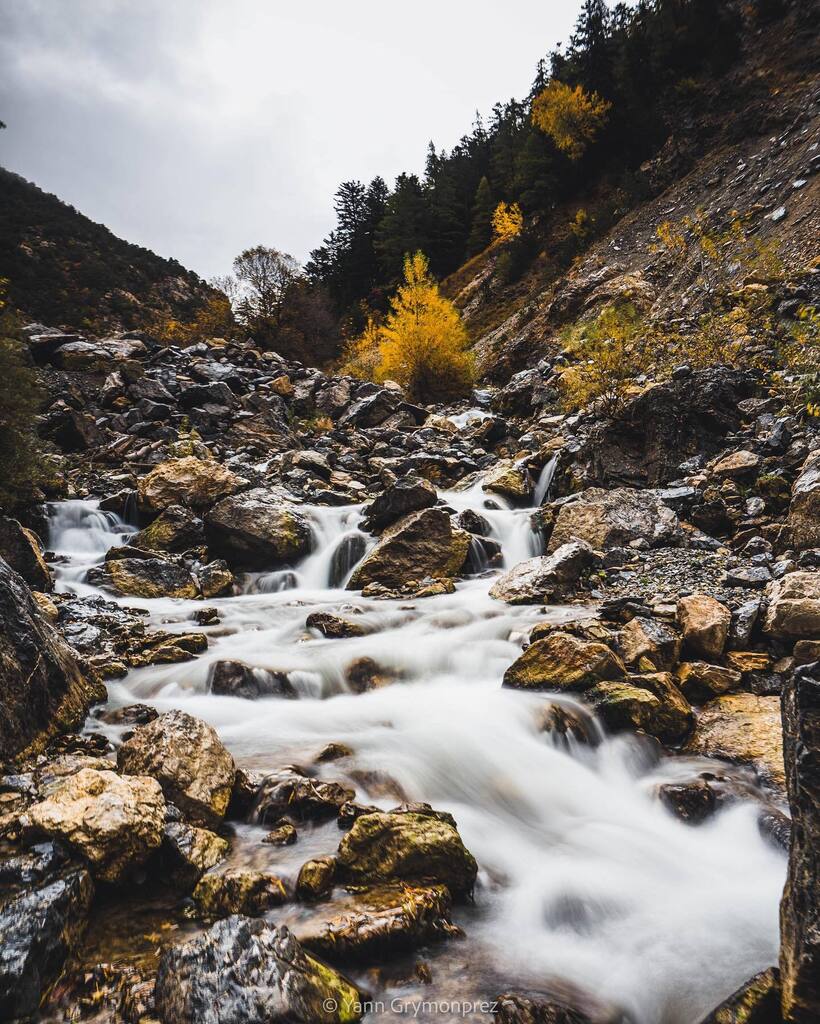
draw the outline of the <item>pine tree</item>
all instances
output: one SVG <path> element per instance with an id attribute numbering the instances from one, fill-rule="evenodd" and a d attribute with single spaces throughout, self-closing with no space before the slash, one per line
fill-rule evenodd
<path id="1" fill-rule="evenodd" d="M 416 175 L 401 174 L 397 179 L 395 188 L 387 201 L 385 214 L 377 228 L 375 245 L 383 282 L 391 282 L 399 278 L 405 256 L 410 253 L 428 248 L 429 239 L 429 210 L 427 197 Z"/>
<path id="2" fill-rule="evenodd" d="M 468 240 L 468 255 L 474 255 L 484 250 L 489 244 L 492 238 L 492 221 L 495 205 L 490 184 L 488 179 L 485 175 L 479 183 L 474 200 L 472 212 L 471 228 Z"/>

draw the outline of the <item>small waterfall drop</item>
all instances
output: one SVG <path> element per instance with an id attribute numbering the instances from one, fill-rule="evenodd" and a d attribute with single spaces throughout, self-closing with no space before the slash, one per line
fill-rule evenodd
<path id="1" fill-rule="evenodd" d="M 100 510 L 98 502 L 90 499 L 76 499 L 55 503 L 49 507 L 49 548 L 59 557 L 54 570 L 60 588 L 78 591 L 92 590 L 82 583 L 87 570 L 101 562 L 110 547 L 127 542 L 127 538 L 136 532 L 136 527 L 127 523 L 114 512 Z"/>
<path id="2" fill-rule="evenodd" d="M 558 454 L 551 457 L 544 465 L 541 470 L 535 487 L 533 505 L 536 508 L 540 508 L 549 495 L 558 462 Z"/>

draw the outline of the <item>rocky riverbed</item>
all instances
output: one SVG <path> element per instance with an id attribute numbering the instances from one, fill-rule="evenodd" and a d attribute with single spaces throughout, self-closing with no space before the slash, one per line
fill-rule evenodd
<path id="1" fill-rule="evenodd" d="M 700 1021 L 816 1021 L 817 768 L 820 637 L 820 432 L 790 411 L 777 376 L 733 370 L 679 371 L 635 395 L 618 421 L 560 412 L 548 362 L 458 408 L 420 408 L 398 390 L 327 375 L 243 345 L 161 349 L 143 335 L 90 340 L 31 325 L 28 340 L 52 396 L 40 429 L 62 453 L 41 505 L 0 521 L 0 660 L 2 675 L 0 818 L 0 1019 L 152 1022 L 472 1020 L 696 1024 Z"/>

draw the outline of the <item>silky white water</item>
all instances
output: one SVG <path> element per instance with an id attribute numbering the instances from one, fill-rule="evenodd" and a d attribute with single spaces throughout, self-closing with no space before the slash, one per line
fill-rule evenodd
<path id="1" fill-rule="evenodd" d="M 289 763 L 307 763 L 331 740 L 350 745 L 354 757 L 321 767 L 321 776 L 351 783 L 360 801 L 390 808 L 400 799 L 421 800 L 454 814 L 465 843 L 481 865 L 474 907 L 458 912 L 468 937 L 428 950 L 434 976 L 424 998 L 474 999 L 518 986 L 538 989 L 560 979 L 616 1004 L 640 1024 L 693 1024 L 753 974 L 777 961 L 779 899 L 785 875 L 785 859 L 757 832 L 755 804 L 737 805 L 696 829 L 677 822 L 653 797 L 653 786 L 667 770 L 632 738 L 606 739 L 596 747 L 559 742 L 541 728 L 550 697 L 501 689 L 501 680 L 533 622 L 585 614 L 577 607 L 510 607 L 488 597 L 493 574 L 462 582 L 454 594 L 414 601 L 373 601 L 328 585 L 335 549 L 358 530 L 359 508 L 309 508 L 318 546 L 278 588 L 270 573 L 251 578 L 243 595 L 207 602 L 219 611 L 220 624 L 204 628 L 211 644 L 206 654 L 186 664 L 143 668 L 108 686 L 112 702 L 150 701 L 162 710 L 178 706 L 214 725 L 241 765 L 273 769 Z M 130 529 L 85 502 L 70 502 L 53 509 L 51 546 L 68 560 L 58 570 L 60 589 L 83 590 L 82 574 Z M 219 659 L 237 659 L 255 667 L 287 672 L 301 699 L 250 701 L 207 693 L 208 668 Z M 502 545 L 506 567 L 540 550 L 526 509 L 484 508 L 485 495 L 478 486 L 441 495 L 451 508 L 479 510 Z M 258 843 L 264 830 L 241 827 L 236 843 L 259 865 L 283 873 L 317 853 L 333 853 L 340 835 L 334 825 L 300 829 L 300 841 L 286 851 Z M 119 599 L 121 603 L 148 609 L 153 625 L 190 632 L 199 601 Z M 316 610 L 334 611 L 373 630 L 365 637 L 329 641 L 305 629 L 305 618 Z M 364 694 L 351 694 L 344 678 L 348 664 L 366 655 L 397 681 Z M 432 1014 L 430 1020 L 461 1019 Z"/>

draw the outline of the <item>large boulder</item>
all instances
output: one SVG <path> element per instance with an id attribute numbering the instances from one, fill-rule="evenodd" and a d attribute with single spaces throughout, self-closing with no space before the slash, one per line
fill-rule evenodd
<path id="1" fill-rule="evenodd" d="M 708 701 L 714 697 L 739 689 L 743 678 L 741 671 L 731 668 L 700 661 L 682 662 L 676 667 L 675 673 L 680 689 L 692 703 L 700 704 Z"/>
<path id="2" fill-rule="evenodd" d="M 91 704 L 105 699 L 105 687 L 82 667 L 75 653 L 41 614 L 27 586 L 4 560 L 0 559 L 0 760 L 7 760 L 30 747 L 42 747 L 49 738 L 82 724 Z"/>
<path id="3" fill-rule="evenodd" d="M 805 461 L 798 476 L 793 484 L 791 502 L 786 523 L 791 546 L 798 549 L 820 547 L 820 449 L 812 452 Z"/>
<path id="4" fill-rule="evenodd" d="M 642 730 L 665 743 L 675 744 L 684 739 L 691 728 L 694 718 L 691 707 L 678 689 L 669 673 L 662 672 L 631 676 L 625 681 L 601 682 L 585 691 L 583 700 L 592 706 L 608 728 L 613 732 Z"/>
<path id="5" fill-rule="evenodd" d="M 368 884 L 385 881 L 429 882 L 445 884 L 454 895 L 466 895 L 472 892 L 477 873 L 476 861 L 464 845 L 452 819 L 448 816 L 420 811 L 367 813 L 358 818 L 340 843 L 337 858 L 339 875 L 355 884 Z"/>
<path id="6" fill-rule="evenodd" d="M 179 808 L 191 822 L 208 827 L 219 823 L 224 816 L 231 795 L 236 771 L 233 759 L 212 727 L 180 710 L 174 710 L 135 730 L 133 736 L 118 749 L 118 766 L 127 775 L 151 776 L 159 782 L 167 799 Z"/>
<path id="7" fill-rule="evenodd" d="M 165 597 L 187 599 L 195 599 L 199 593 L 196 582 L 190 572 L 183 566 L 158 558 L 127 558 L 108 559 L 102 565 L 94 567 L 88 572 L 87 578 L 89 582 L 122 595 L 149 598 Z"/>
<path id="8" fill-rule="evenodd" d="M 179 553 L 204 544 L 205 540 L 202 520 L 193 514 L 190 510 L 178 505 L 171 505 L 164 509 L 155 520 L 128 540 L 131 546 L 151 551 L 166 551 Z"/>
<path id="9" fill-rule="evenodd" d="M 233 915 L 214 924 L 208 932 L 187 943 L 166 949 L 160 960 L 155 987 L 156 1012 L 163 1024 L 248 1024 L 253 1021 L 268 1024 L 345 1024 L 361 1019 L 364 996 L 340 974 L 320 961 L 307 955 L 288 928 L 272 926 L 263 920 Z"/>
<path id="10" fill-rule="evenodd" d="M 497 493 L 516 500 L 526 500 L 531 496 L 533 488 L 533 481 L 525 466 L 512 460 L 501 460 L 485 474 L 482 480 L 482 488 L 486 491 Z"/>
<path id="11" fill-rule="evenodd" d="M 643 670 L 665 670 L 671 668 L 678 660 L 681 644 L 680 636 L 671 626 L 661 620 L 643 615 L 636 615 L 621 628 L 618 638 L 618 649 L 625 663 Z"/>
<path id="12" fill-rule="evenodd" d="M 730 693 L 711 700 L 698 711 L 695 730 L 687 745 L 687 751 L 753 767 L 764 781 L 778 789 L 783 789 L 785 780 L 779 698 L 775 696 L 758 696 L 748 693 Z"/>
<path id="13" fill-rule="evenodd" d="M 685 648 L 692 653 L 707 660 L 719 657 L 723 652 L 731 624 L 731 614 L 728 608 L 711 596 L 702 594 L 693 594 L 679 599 L 677 603 L 676 616 L 681 629 Z"/>
<path id="14" fill-rule="evenodd" d="M 569 541 L 583 540 L 597 550 L 628 546 L 634 542 L 644 542 L 653 547 L 680 545 L 683 537 L 676 514 L 651 491 L 641 491 L 628 488 L 619 488 L 609 491 L 598 488 L 589 488 L 579 494 L 576 499 L 560 507 L 547 549 L 552 552 Z"/>
<path id="15" fill-rule="evenodd" d="M 27 1020 L 36 1017 L 43 994 L 57 978 L 69 953 L 73 952 L 86 926 L 94 889 L 90 875 L 85 869 L 75 868 L 46 880 L 43 884 L 10 897 L 0 907 L 0 1021 Z"/>
<path id="16" fill-rule="evenodd" d="M 0 515 L 0 555 L 14 571 L 18 573 L 33 590 L 47 593 L 53 589 L 53 583 L 49 569 L 44 560 L 38 538 L 32 531 L 22 526 L 17 520 Z"/>
<path id="17" fill-rule="evenodd" d="M 175 885 L 184 890 L 192 889 L 204 873 L 225 858 L 229 849 L 228 841 L 209 830 L 196 827 L 182 821 L 168 821 L 165 825 L 161 851 L 164 871 L 167 878 Z"/>
<path id="18" fill-rule="evenodd" d="M 235 696 L 245 699 L 254 699 L 273 696 L 291 699 L 296 698 L 297 694 L 285 673 L 247 665 L 242 662 L 230 660 L 220 660 L 213 663 L 209 670 L 207 683 L 209 691 L 214 694 Z"/>
<path id="19" fill-rule="evenodd" d="M 763 627 L 766 632 L 775 637 L 783 639 L 817 639 L 820 635 L 820 573 L 813 571 L 796 571 L 787 574 L 770 585 L 768 589 L 768 607 L 765 615 Z"/>
<path id="20" fill-rule="evenodd" d="M 283 491 L 258 487 L 224 499 L 217 504 L 206 516 L 206 534 L 210 550 L 236 568 L 254 570 L 273 568 L 285 564 L 291 564 L 309 552 L 312 544 L 312 532 L 309 520 L 288 497 Z"/>
<path id="21" fill-rule="evenodd" d="M 377 426 L 382 423 L 393 413 L 398 409 L 402 402 L 401 394 L 391 389 L 383 388 L 378 388 L 374 385 L 365 385 L 360 392 L 367 390 L 371 392 L 353 402 L 342 414 L 338 420 L 339 426 L 353 426 L 361 428 L 365 428 Z"/>
<path id="22" fill-rule="evenodd" d="M 389 486 L 364 509 L 364 527 L 374 533 L 379 533 L 405 515 L 426 508 L 435 506 L 437 502 L 437 493 L 435 488 L 430 482 L 414 473 L 409 473 Z"/>
<path id="23" fill-rule="evenodd" d="M 377 544 L 356 567 L 347 585 L 347 589 L 360 589 L 369 583 L 378 583 L 390 588 L 399 588 L 409 581 L 419 581 L 428 577 L 439 579 L 453 577 L 462 570 L 468 554 L 470 538 L 467 532 L 453 526 L 450 517 L 442 508 L 427 508 L 405 516 L 385 531 Z"/>
<path id="24" fill-rule="evenodd" d="M 535 690 L 582 691 L 603 680 L 615 680 L 625 675 L 625 667 L 619 657 L 605 645 L 595 641 L 585 640 L 559 630 L 555 630 L 542 639 L 534 641 L 505 672 L 503 682 L 504 687 Z"/>
<path id="25" fill-rule="evenodd" d="M 47 798 L 31 806 L 26 813 L 24 823 L 26 831 L 60 840 L 88 861 L 96 878 L 108 882 L 119 882 L 135 867 L 141 865 L 162 842 L 165 813 L 165 803 L 160 786 L 152 777 L 123 777 L 113 771 L 83 768 L 51 789 Z"/>
<path id="26" fill-rule="evenodd" d="M 592 548 L 585 541 L 573 541 L 560 546 L 551 555 L 536 557 L 517 564 L 510 570 L 498 578 L 490 589 L 490 597 L 512 604 L 541 603 L 556 599 L 570 592 L 593 563 L 595 558 Z"/>
<path id="27" fill-rule="evenodd" d="M 781 946 L 780 961 L 783 1020 L 789 1024 L 806 1024 L 820 1020 L 820 662 L 796 670 L 783 691 L 782 711 L 787 788 L 793 825 L 788 875 L 781 906 Z"/>
<path id="28" fill-rule="evenodd" d="M 240 485 L 240 481 L 231 471 L 215 460 L 198 458 L 190 455 L 161 463 L 138 481 L 138 495 L 140 506 L 150 511 L 159 512 L 173 505 L 182 505 L 195 510 L 205 510 L 221 498 L 234 493 Z"/>

